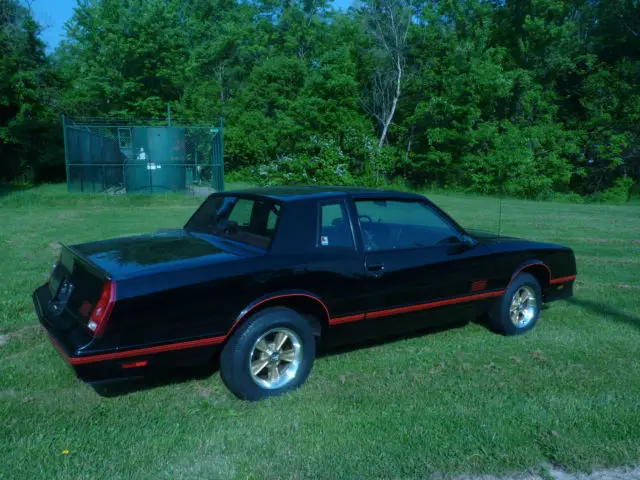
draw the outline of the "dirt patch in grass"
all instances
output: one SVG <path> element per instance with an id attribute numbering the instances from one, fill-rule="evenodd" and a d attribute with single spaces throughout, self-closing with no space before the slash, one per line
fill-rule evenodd
<path id="1" fill-rule="evenodd" d="M 215 392 L 215 391 L 212 387 L 208 386 L 204 386 L 196 383 L 195 388 L 198 395 L 204 397 L 208 397 L 212 396 Z"/>
<path id="2" fill-rule="evenodd" d="M 39 331 L 40 326 L 35 324 L 31 325 L 24 326 L 6 335 L 9 339 L 13 338 L 18 339 L 24 338 L 32 335 Z M 1 339 L 0 344 L 1 346 Z"/>
<path id="3" fill-rule="evenodd" d="M 624 243 L 640 244 L 640 240 L 635 240 L 613 239 L 596 238 L 586 237 L 577 237 L 569 239 L 575 242 L 578 242 L 594 244 L 626 244 Z"/>
<path id="4" fill-rule="evenodd" d="M 491 475 L 475 476 L 457 476 L 452 480 L 552 480 L 640 480 L 640 467 L 625 467 L 595 470 L 590 473 L 569 473 L 559 468 L 555 468 L 545 469 L 544 474 L 532 473 L 528 473 L 512 476 L 504 476 L 500 477 Z"/>
<path id="5" fill-rule="evenodd" d="M 576 281 L 576 285 L 581 286 L 587 286 L 603 288 L 611 288 L 627 290 L 640 290 L 640 285 L 630 284 L 616 284 L 600 283 L 588 282 Z"/>
<path id="6" fill-rule="evenodd" d="M 619 264 L 640 264 L 640 260 L 631 259 L 627 258 L 605 258 L 593 256 L 584 256 L 578 255 L 578 259 L 581 261 L 593 262 L 596 263 Z"/>
<path id="7" fill-rule="evenodd" d="M 552 217 L 554 221 L 562 222 L 567 221 L 574 223 L 580 221 L 593 222 L 594 218 L 593 216 L 583 215 L 562 215 L 544 214 L 539 215 L 533 215 L 529 218 L 547 220 Z M 626 225 L 635 223 L 627 218 L 620 219 L 612 218 L 607 218 L 606 222 L 609 224 L 622 224 Z"/>

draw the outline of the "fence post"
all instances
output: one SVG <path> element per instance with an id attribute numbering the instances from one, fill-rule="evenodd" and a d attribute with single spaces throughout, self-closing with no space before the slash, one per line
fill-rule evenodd
<path id="1" fill-rule="evenodd" d="M 200 177 L 198 169 L 198 150 L 199 144 L 195 149 L 194 160 L 195 164 L 194 175 L 194 183 L 199 185 L 200 181 Z"/>
<path id="2" fill-rule="evenodd" d="M 67 191 L 69 192 L 71 191 L 70 186 L 70 171 L 68 155 L 67 134 L 65 115 L 61 114 L 62 125 L 63 131 L 64 153 L 65 157 L 65 165 L 67 181 Z"/>

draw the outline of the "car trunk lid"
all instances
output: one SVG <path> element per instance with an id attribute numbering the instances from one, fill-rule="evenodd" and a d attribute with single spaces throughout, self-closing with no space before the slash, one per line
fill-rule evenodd
<path id="1" fill-rule="evenodd" d="M 205 262 L 218 263 L 251 254 L 242 250 L 227 248 L 181 230 L 168 230 L 149 234 L 115 238 L 103 241 L 81 244 L 73 247 L 76 254 L 83 257 L 89 262 L 105 272 L 109 273 L 116 280 L 151 273 L 155 270 L 169 271 L 182 269 Z"/>

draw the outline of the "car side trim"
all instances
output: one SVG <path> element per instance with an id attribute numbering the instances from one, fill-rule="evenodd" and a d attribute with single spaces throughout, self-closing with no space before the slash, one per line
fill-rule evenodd
<path id="1" fill-rule="evenodd" d="M 455 297 L 448 299 L 440 300 L 388 309 L 380 310 L 342 317 L 335 317 L 330 319 L 330 325 L 335 325 L 369 319 L 381 318 L 400 314 L 409 313 L 446 306 L 491 298 L 498 297 L 504 294 L 504 290 L 491 291 Z"/>
<path id="2" fill-rule="evenodd" d="M 550 281 L 550 284 L 554 285 L 558 284 L 567 283 L 575 280 L 578 277 L 575 275 L 571 275 L 571 276 L 555 278 Z"/>
<path id="3" fill-rule="evenodd" d="M 359 314 L 351 315 L 339 317 L 330 318 L 329 323 L 331 326 L 340 324 L 347 323 L 364 320 L 365 319 L 365 315 L 366 314 L 363 313 Z"/>
<path id="4" fill-rule="evenodd" d="M 369 312 L 340 317 L 336 317 L 330 318 L 329 323 L 331 326 L 359 321 L 367 319 L 381 318 L 400 314 L 409 313 L 446 306 L 497 297 L 501 296 L 505 293 L 506 289 L 478 293 L 424 303 Z M 576 279 L 576 275 L 551 279 L 549 284 L 553 285 L 567 283 Z M 541 262 L 534 262 L 526 265 L 517 270 L 513 275 L 512 280 L 522 271 L 529 267 L 538 265 L 543 266 L 551 273 L 549 267 Z"/>
<path id="5" fill-rule="evenodd" d="M 111 353 L 81 356 L 69 356 L 52 336 L 48 335 L 54 345 L 69 364 L 74 365 L 81 365 L 91 363 L 135 357 L 172 351 L 193 348 L 216 345 L 223 343 L 227 336 L 210 337 L 201 339 L 161 345 L 157 346 L 140 348 Z"/>
<path id="6" fill-rule="evenodd" d="M 389 309 L 372 312 L 366 314 L 366 318 L 377 318 L 391 316 L 398 314 L 408 313 L 435 308 L 474 301 L 501 296 L 504 294 L 504 290 L 498 290 L 469 295 L 467 295 L 444 300 L 433 301 L 427 303 Z"/>

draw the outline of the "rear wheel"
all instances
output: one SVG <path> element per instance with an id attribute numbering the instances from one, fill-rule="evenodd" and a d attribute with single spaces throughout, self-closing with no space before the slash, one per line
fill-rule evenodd
<path id="1" fill-rule="evenodd" d="M 240 326 L 224 347 L 220 359 L 220 369 L 223 380 L 229 389 L 239 398 L 249 400 L 258 400 L 293 390 L 303 384 L 310 372 L 315 358 L 315 338 L 308 322 L 297 312 L 285 307 L 272 307 L 257 313 Z"/>
<path id="2" fill-rule="evenodd" d="M 527 273 L 520 273 L 511 283 L 490 314 L 489 325 L 495 332 L 507 335 L 518 335 L 533 329 L 539 318 L 542 296 L 541 287 L 536 278 Z"/>

